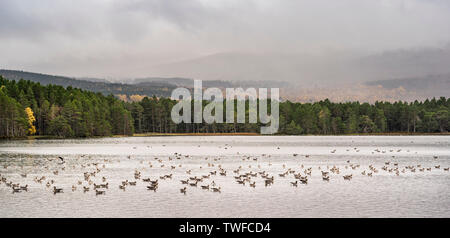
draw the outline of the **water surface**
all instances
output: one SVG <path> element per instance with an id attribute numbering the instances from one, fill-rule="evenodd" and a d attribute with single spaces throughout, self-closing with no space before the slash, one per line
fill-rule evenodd
<path id="1" fill-rule="evenodd" d="M 4 181 L 0 183 L 0 217 L 450 217 L 450 173 L 444 169 L 450 167 L 450 137 L 445 136 L 168 136 L 64 140 L 0 141 L 0 174 L 6 181 L 28 186 L 28 190 L 14 194 Z M 275 179 L 272 185 L 265 186 L 265 179 L 258 175 L 249 179 L 255 186 L 238 184 L 234 177 L 250 172 L 264 172 Z M 99 171 L 88 179 L 97 184 L 108 183 L 108 189 L 97 189 L 107 192 L 103 195 L 96 195 L 92 185 L 85 180 L 83 173 Z M 197 187 L 181 184 L 180 180 L 207 175 L 214 171 L 218 172 L 198 183 Z M 307 184 L 290 185 L 295 181 L 294 172 L 306 175 L 308 167 L 312 169 Z M 147 189 L 149 183 L 143 182 L 142 178 L 159 179 L 159 184 L 156 192 Z M 330 172 L 330 181 L 323 181 L 321 171 L 329 171 L 334 166 L 339 169 L 339 174 Z M 220 188 L 220 193 L 202 189 L 199 185 L 211 185 L 212 181 Z M 126 186 L 125 191 L 118 188 L 124 180 L 137 182 L 136 186 Z M 64 193 L 53 194 L 53 186 L 63 189 Z M 134 179 L 135 170 L 141 171 L 141 178 Z M 378 171 L 369 177 L 370 165 Z M 226 176 L 219 175 L 219 167 L 226 171 Z M 42 176 L 46 177 L 40 184 L 34 180 Z M 351 175 L 352 180 L 344 180 L 342 175 Z M 185 195 L 179 192 L 182 187 L 187 187 Z M 83 186 L 90 187 L 90 191 L 83 193 Z M 172 178 L 163 179 L 159 177 L 171 174 Z M 51 180 L 55 181 L 49 188 L 45 185 Z M 292 170 L 284 178 L 279 175 Z M 60 160 L 59 156 L 64 157 L 64 163 Z"/>

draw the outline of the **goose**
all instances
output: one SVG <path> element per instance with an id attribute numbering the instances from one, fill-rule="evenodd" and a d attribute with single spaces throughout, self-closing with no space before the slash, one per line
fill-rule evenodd
<path id="1" fill-rule="evenodd" d="M 235 181 L 239 184 L 241 184 L 245 185 L 245 181 L 241 180 L 239 180 Z"/>
<path id="2" fill-rule="evenodd" d="M 154 185 L 150 186 L 147 186 L 148 191 L 149 190 L 153 190 L 155 193 L 158 187 L 157 185 L 153 186 Z"/>
<path id="3" fill-rule="evenodd" d="M 83 186 L 83 190 L 84 192 L 88 192 L 89 191 L 89 187 L 87 187 Z"/>
<path id="4" fill-rule="evenodd" d="M 151 181 L 150 186 L 158 186 L 158 182 L 152 182 Z"/>
<path id="5" fill-rule="evenodd" d="M 119 189 L 125 190 L 126 186 L 122 185 L 119 185 Z"/>
<path id="6" fill-rule="evenodd" d="M 188 188 L 185 187 L 181 189 L 180 188 L 180 193 L 184 193 L 182 194 L 186 195 L 186 189 Z"/>
<path id="7" fill-rule="evenodd" d="M 28 185 L 24 185 L 26 186 L 20 186 L 19 189 L 24 191 L 28 191 Z"/>
<path id="8" fill-rule="evenodd" d="M 129 185 L 132 186 L 136 186 L 136 181 L 131 182 L 130 180 Z"/>
<path id="9" fill-rule="evenodd" d="M 59 193 L 63 193 L 63 189 L 61 188 L 56 188 L 56 186 L 54 186 L 53 190 L 54 194 Z"/>
<path id="10" fill-rule="evenodd" d="M 290 182 L 292 186 L 297 187 L 298 181 L 294 181 L 296 182 Z"/>
<path id="11" fill-rule="evenodd" d="M 179 181 L 183 184 L 188 184 L 189 180 L 181 180 Z"/>
<path id="12" fill-rule="evenodd" d="M 323 177 L 324 176 L 328 176 L 329 172 L 327 172 L 321 171 Z"/>
<path id="13" fill-rule="evenodd" d="M 255 188 L 256 186 L 256 182 L 252 182 L 254 183 L 250 183 L 249 186 Z"/>
<path id="14" fill-rule="evenodd" d="M 330 179 L 330 177 L 328 176 L 324 176 L 321 178 L 325 181 L 329 181 Z"/>
<path id="15" fill-rule="evenodd" d="M 303 184 L 307 184 L 308 182 L 308 178 L 307 177 L 303 177 L 298 180 Z"/>
<path id="16" fill-rule="evenodd" d="M 107 184 L 98 184 L 102 187 L 100 188 L 104 188 L 108 189 L 109 183 L 105 183 Z"/>
<path id="17" fill-rule="evenodd" d="M 202 185 L 201 188 L 207 190 L 209 190 L 209 185 L 204 186 L 206 185 Z"/>
<path id="18" fill-rule="evenodd" d="M 351 174 L 349 175 L 345 175 L 343 176 L 344 180 L 351 180 L 352 179 L 352 175 Z"/>
<path id="19" fill-rule="evenodd" d="M 215 188 L 214 186 L 212 189 L 213 192 L 219 192 L 220 194 L 221 190 L 221 187 Z"/>
<path id="20" fill-rule="evenodd" d="M 449 171 L 449 167 L 445 168 L 444 167 L 444 171 Z"/>
<path id="21" fill-rule="evenodd" d="M 105 195 L 106 191 L 99 190 L 95 190 L 96 194 L 96 196 L 99 195 Z"/>
<path id="22" fill-rule="evenodd" d="M 272 184 L 273 182 L 274 181 L 270 179 L 266 179 L 265 181 L 265 185 L 266 187 Z"/>
<path id="23" fill-rule="evenodd" d="M 72 185 L 72 191 L 76 191 L 76 186 L 74 185 Z"/>
<path id="24" fill-rule="evenodd" d="M 195 187 L 197 186 L 198 181 L 194 182 L 196 183 L 189 183 L 190 186 Z"/>

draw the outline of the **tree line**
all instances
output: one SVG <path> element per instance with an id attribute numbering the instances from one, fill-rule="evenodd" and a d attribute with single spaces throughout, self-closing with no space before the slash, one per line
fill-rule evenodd
<path id="1" fill-rule="evenodd" d="M 133 119 L 130 112 L 126 108 L 125 103 L 112 96 L 105 96 L 100 93 L 95 93 L 75 88 L 52 85 L 43 86 L 38 83 L 22 80 L 17 81 L 11 80 L 7 80 L 0 76 L 0 138 L 4 138 L 23 137 L 27 135 L 44 135 L 67 138 L 74 137 L 108 136 L 117 134 L 130 135 L 134 134 Z"/>
<path id="2" fill-rule="evenodd" d="M 246 123 L 185 123 L 175 124 L 171 118 L 171 109 L 177 102 L 168 98 L 145 97 L 139 102 L 124 102 L 111 95 L 107 96 L 75 88 L 52 85 L 43 86 L 38 83 L 22 80 L 17 81 L 4 79 L 0 75 L 0 138 L 23 137 L 27 135 L 55 136 L 63 138 L 120 135 L 131 135 L 135 133 L 234 133 L 241 132 L 260 133 L 260 127 L 264 125 L 259 122 L 255 124 L 248 123 L 248 102 L 246 106 Z M 288 101 L 280 103 L 280 119 L 279 134 L 298 135 L 307 134 L 334 135 L 360 133 L 367 133 L 418 132 L 425 133 L 448 132 L 450 125 L 450 99 L 442 98 L 422 101 L 406 102 L 377 102 L 373 104 L 356 102 L 335 103 L 325 100 L 313 103 L 296 103 Z M 233 107 L 236 115 L 237 106 Z M 209 103 L 204 101 L 204 105 Z"/>
<path id="3" fill-rule="evenodd" d="M 309 134 L 326 135 L 335 135 L 361 133 L 441 133 L 450 131 L 450 99 L 442 98 L 427 100 L 421 102 L 417 101 L 411 102 L 377 102 L 373 104 L 356 102 L 332 103 L 328 99 L 313 103 L 296 103 L 288 101 L 279 103 L 280 124 L 278 134 L 297 135 Z M 265 125 L 259 122 L 255 124 L 248 123 L 248 101 L 246 105 L 246 123 L 224 123 L 202 124 L 186 123 L 174 124 L 171 119 L 171 109 L 177 102 L 164 98 L 150 98 L 146 97 L 142 101 L 126 104 L 134 119 L 134 127 L 137 133 L 155 132 L 166 133 L 228 133 L 245 132 L 260 133 L 260 127 Z M 226 108 L 226 102 L 223 103 L 224 113 Z M 268 102 L 268 110 L 270 113 L 270 102 Z M 235 118 L 237 108 L 235 100 Z M 203 102 L 204 106 L 209 102 Z"/>

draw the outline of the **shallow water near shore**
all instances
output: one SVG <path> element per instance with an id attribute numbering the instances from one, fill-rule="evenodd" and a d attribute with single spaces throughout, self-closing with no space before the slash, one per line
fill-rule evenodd
<path id="1" fill-rule="evenodd" d="M 450 217 L 450 172 L 444 169 L 450 167 L 450 136 L 166 136 L 162 137 L 134 137 L 91 139 L 0 141 L 0 175 L 6 181 L 0 182 L 0 217 Z M 97 196 L 92 185 L 84 178 L 84 173 L 95 173 L 88 179 L 96 184 L 108 184 L 108 188 L 97 189 L 106 192 Z M 308 184 L 291 185 L 297 173 L 308 176 Z M 210 176 L 198 182 L 197 186 L 182 184 L 180 180 Z M 148 190 L 143 178 L 159 181 L 156 191 Z M 28 185 L 27 191 L 14 192 L 6 183 Z M 257 176 L 248 176 L 250 180 L 241 185 L 235 177 L 251 172 Z M 118 188 L 125 180 L 137 182 L 135 186 L 126 185 L 125 190 Z M 261 173 L 275 178 L 267 187 Z M 321 171 L 329 171 L 329 181 L 323 180 Z M 53 186 L 63 189 L 63 193 L 53 194 Z M 346 181 L 342 176 L 352 174 L 352 178 Z M 329 170 L 334 167 L 339 169 L 339 174 Z M 140 173 L 140 178 L 133 177 L 137 169 Z M 186 195 L 179 191 L 186 186 Z M 220 192 L 214 192 L 212 187 L 220 188 Z M 90 187 L 89 191 L 84 192 L 82 187 Z M 312 175 L 306 174 L 309 167 Z M 203 190 L 201 185 L 210 187 Z M 226 171 L 226 175 L 219 174 Z"/>

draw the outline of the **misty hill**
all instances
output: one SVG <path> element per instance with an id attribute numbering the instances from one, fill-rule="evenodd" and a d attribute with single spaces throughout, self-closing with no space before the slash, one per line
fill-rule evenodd
<path id="1" fill-rule="evenodd" d="M 401 50 L 389 51 L 360 58 L 355 64 L 361 71 L 361 75 L 364 75 L 367 79 L 378 80 L 384 79 L 405 78 L 427 79 L 429 77 L 421 77 L 424 75 L 446 75 L 450 74 L 450 44 L 440 48 L 401 49 Z M 426 83 L 421 84 L 425 85 Z"/>
<path id="2" fill-rule="evenodd" d="M 186 77 L 207 80 L 219 80 L 231 82 L 264 81 L 278 81 L 287 82 L 303 87 L 341 86 L 347 83 L 362 83 L 377 80 L 384 80 L 396 78 L 419 77 L 425 75 L 442 75 L 450 73 L 450 44 L 442 47 L 432 47 L 416 49 L 404 49 L 388 51 L 375 54 L 365 52 L 347 51 L 330 51 L 314 54 L 292 52 L 288 53 L 270 52 L 259 53 L 251 52 L 224 52 L 186 60 L 155 66 L 147 68 L 149 73 L 166 77 Z"/>
<path id="3" fill-rule="evenodd" d="M 96 82 L 111 83 L 111 81 L 101 78 L 84 77 L 83 77 L 79 78 L 75 78 L 78 80 L 82 80 L 87 81 Z"/>
<path id="4" fill-rule="evenodd" d="M 279 81 L 271 80 L 273 81 L 268 80 L 264 81 L 253 81 L 249 80 L 241 81 L 235 81 L 213 80 L 204 80 L 201 85 L 205 88 L 217 87 L 218 88 L 239 88 L 237 87 L 248 88 L 252 87 L 255 88 L 276 88 L 274 87 L 283 88 L 291 86 L 288 82 Z M 194 80 L 186 78 L 168 78 L 153 77 L 149 78 L 139 78 L 132 81 L 135 84 L 140 84 L 142 85 L 158 83 L 169 84 L 179 87 L 193 88 L 194 84 Z"/>
<path id="5" fill-rule="evenodd" d="M 387 80 L 382 80 L 372 81 L 365 84 L 373 86 L 381 85 L 384 89 L 393 89 L 400 88 L 417 93 L 419 95 L 427 97 L 450 97 L 450 74 L 445 75 L 431 75 L 422 77 L 408 78 L 403 78 Z"/>
<path id="6" fill-rule="evenodd" d="M 21 71 L 13 70 L 0 70 L 0 75 L 7 79 L 14 80 L 18 80 L 22 79 L 40 83 L 42 85 L 49 85 L 47 84 L 59 85 L 65 87 L 69 86 L 95 92 L 99 92 L 105 95 L 113 94 L 125 100 L 130 98 L 133 95 L 165 97 L 170 97 L 173 89 L 180 87 L 193 88 L 195 80 L 186 78 L 170 78 L 152 77 L 135 79 L 128 83 L 110 82 L 104 79 L 92 78 L 74 78 Z M 257 81 L 230 82 L 218 80 L 202 81 L 204 88 L 216 87 L 220 89 L 241 87 L 245 88 L 254 87 L 268 87 L 283 87 L 289 85 L 282 82 L 271 81 L 255 82 Z M 125 99 L 124 95 L 128 96 Z"/>
<path id="7" fill-rule="evenodd" d="M 112 83 L 99 81 L 97 82 L 72 78 L 62 76 L 58 76 L 14 70 L 0 70 L 0 75 L 7 79 L 14 80 L 18 80 L 22 79 L 41 83 L 39 84 L 46 85 L 51 84 L 66 87 L 70 86 L 95 92 L 99 92 L 105 95 L 113 94 L 114 95 L 125 95 L 129 96 L 138 94 L 139 95 L 156 96 L 160 97 L 161 96 L 168 97 L 173 89 L 176 88 L 173 84 L 165 83 L 163 81 L 157 82 L 151 82 L 134 84 Z"/>
<path id="8" fill-rule="evenodd" d="M 178 77 L 172 78 L 171 78 L 151 77 L 146 77 L 148 78 L 139 78 L 131 80 L 130 84 L 154 84 L 152 83 L 166 84 L 164 83 L 170 84 L 174 86 L 186 86 L 193 87 L 193 79 L 183 78 L 176 78 Z"/>
<path id="9" fill-rule="evenodd" d="M 347 66 L 347 56 L 338 55 L 331 57 L 316 56 L 304 54 L 288 53 L 262 53 L 240 52 L 224 52 L 197 58 L 151 67 L 147 70 L 152 74 L 167 77 L 174 77 L 179 76 L 212 81 L 216 80 L 236 83 L 246 85 L 250 82 L 272 82 L 271 85 L 275 86 L 274 82 L 281 82 L 282 85 L 286 85 L 286 82 L 304 85 L 321 84 L 324 82 L 334 82 L 348 79 L 347 74 L 351 68 Z"/>

